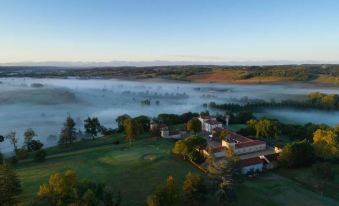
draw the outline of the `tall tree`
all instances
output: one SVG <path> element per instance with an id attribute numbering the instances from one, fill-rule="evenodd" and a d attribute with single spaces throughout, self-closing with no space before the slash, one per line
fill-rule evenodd
<path id="1" fill-rule="evenodd" d="M 6 164 L 0 164 L 0 205 L 6 206 L 10 206 L 15 205 L 15 196 L 19 194 L 21 191 L 20 181 L 14 171 Z"/>
<path id="2" fill-rule="evenodd" d="M 339 137 L 335 130 L 336 129 L 319 129 L 314 133 L 313 138 L 314 146 L 317 157 L 318 156 L 325 159 L 332 159 L 339 158 Z"/>
<path id="3" fill-rule="evenodd" d="M 142 115 L 134 118 L 142 129 L 142 132 L 148 132 L 150 129 L 150 118 L 146 116 Z"/>
<path id="4" fill-rule="evenodd" d="M 86 133 L 92 136 L 92 140 L 93 139 L 98 135 L 98 133 L 102 131 L 102 127 L 97 117 L 93 117 L 93 118 L 88 117 L 85 121 L 84 119 L 84 126 Z"/>
<path id="5" fill-rule="evenodd" d="M 115 121 L 117 122 L 119 131 L 123 131 L 124 129 L 124 121 L 129 118 L 131 118 L 129 115 L 125 114 L 124 115 L 118 116 Z"/>
<path id="6" fill-rule="evenodd" d="M 63 145 L 72 144 L 76 137 L 75 124 L 74 120 L 69 116 L 68 116 L 64 124 L 64 126 L 61 132 L 59 143 L 59 144 Z"/>
<path id="7" fill-rule="evenodd" d="M 12 145 L 13 145 L 14 151 L 15 153 L 17 150 L 17 139 L 16 134 L 15 132 L 11 132 L 9 133 L 4 137 L 9 140 Z"/>
<path id="8" fill-rule="evenodd" d="M 216 198 L 220 205 L 227 205 L 232 202 L 236 201 L 237 197 L 234 188 L 234 180 L 236 173 L 236 169 L 237 159 L 233 152 L 231 151 L 227 151 L 226 149 L 226 159 L 223 161 L 219 161 L 217 162 L 212 155 L 208 158 L 208 169 L 209 175 L 212 179 L 215 184 L 216 188 L 216 192 L 215 194 Z"/>
<path id="9" fill-rule="evenodd" d="M 167 179 L 166 184 L 162 187 L 156 192 L 156 196 L 161 206 L 172 206 L 177 204 L 179 200 L 179 192 L 175 183 L 173 176 L 169 176 Z"/>
<path id="10" fill-rule="evenodd" d="M 28 144 L 32 141 L 35 136 L 37 136 L 37 135 L 33 129 L 32 128 L 28 128 L 24 133 L 24 143 L 27 148 L 28 146 Z"/>
<path id="11" fill-rule="evenodd" d="M 197 118 L 192 118 L 192 119 L 188 121 L 186 126 L 188 131 L 193 132 L 195 134 L 196 134 L 201 131 L 202 127 L 201 129 L 201 123 L 199 119 Z"/>
<path id="12" fill-rule="evenodd" d="M 130 118 L 126 118 L 124 122 L 124 129 L 126 133 L 126 141 L 131 145 L 133 140 L 140 134 L 140 127 L 138 123 L 135 119 Z"/>
<path id="13" fill-rule="evenodd" d="M 207 191 L 206 186 L 202 177 L 198 175 L 195 175 L 190 172 L 186 175 L 183 185 L 183 196 L 185 204 L 185 205 L 189 205 L 194 206 L 204 205 L 206 198 Z"/>

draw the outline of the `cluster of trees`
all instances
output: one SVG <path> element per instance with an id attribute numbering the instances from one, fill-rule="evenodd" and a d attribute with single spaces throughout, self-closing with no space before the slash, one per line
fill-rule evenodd
<path id="1" fill-rule="evenodd" d="M 269 141 L 275 138 L 289 138 L 288 141 L 298 141 L 306 139 L 311 142 L 313 141 L 313 134 L 317 129 L 326 130 L 330 129 L 329 125 L 323 124 L 318 124 L 308 123 L 303 125 L 295 124 L 289 124 L 283 123 L 275 119 L 262 118 L 258 120 L 256 119 L 252 119 L 246 122 L 247 123 L 247 127 L 239 130 L 238 133 L 247 136 L 253 136 L 259 138 L 265 139 Z"/>
<path id="2" fill-rule="evenodd" d="M 278 157 L 278 160 L 281 165 L 290 168 L 294 168 L 298 167 L 307 166 L 313 163 L 315 159 L 315 156 L 314 149 L 310 143 L 305 140 L 304 141 L 294 142 L 286 145 L 281 152 Z"/>
<path id="3" fill-rule="evenodd" d="M 314 132 L 313 141 L 313 143 L 316 155 L 321 158 L 327 160 L 339 160 L 339 126 L 338 124 L 335 128 L 319 129 Z"/>
<path id="4" fill-rule="evenodd" d="M 207 146 L 207 142 L 204 138 L 197 136 L 191 136 L 181 140 L 178 140 L 172 150 L 173 154 L 175 154 L 181 156 L 185 159 L 188 159 L 197 163 L 201 163 L 205 160 L 203 156 L 200 151 L 202 149 L 206 147 Z"/>
<path id="5" fill-rule="evenodd" d="M 158 188 L 155 193 L 148 196 L 146 201 L 148 206 L 157 206 L 172 205 L 176 205 L 181 201 L 184 205 L 195 206 L 204 205 L 207 195 L 207 188 L 203 178 L 201 176 L 193 174 L 190 171 L 186 176 L 182 188 L 182 196 L 176 184 L 173 176 L 168 176 L 166 183 Z"/>
<path id="6" fill-rule="evenodd" d="M 257 138 L 261 138 L 265 139 L 269 142 L 272 142 L 272 138 L 276 138 L 275 139 L 279 137 L 281 133 L 281 127 L 280 122 L 276 120 L 272 120 L 264 118 L 259 120 L 253 119 L 247 121 L 247 126 L 250 131 L 251 134 L 255 133 L 255 137 Z"/>
<path id="7" fill-rule="evenodd" d="M 130 144 L 135 140 L 137 136 L 149 131 L 150 127 L 150 118 L 144 115 L 133 118 L 126 114 L 118 117 L 117 117 L 116 121 L 118 125 L 118 130 L 120 131 L 124 131 L 126 134 L 126 141 L 130 143 Z"/>
<path id="8" fill-rule="evenodd" d="M 222 110 L 235 112 L 240 111 L 253 111 L 260 108 L 277 107 L 298 108 L 302 109 L 309 108 L 319 109 L 334 110 L 339 109 L 339 95 L 335 94 L 325 94 L 317 92 L 313 92 L 308 95 L 308 99 L 303 101 L 289 100 L 284 100 L 277 102 L 273 100 L 269 101 L 261 101 L 249 102 L 245 104 L 229 103 L 222 104 L 218 104 L 214 102 L 210 102 L 207 106 L 214 109 L 218 109 Z"/>
<path id="9" fill-rule="evenodd" d="M 142 100 L 141 103 L 143 105 L 150 106 L 152 103 L 153 102 L 149 99 L 144 99 L 146 100 Z M 159 100 L 155 100 L 154 102 L 157 106 L 158 104 L 159 106 L 160 102 Z"/>
<path id="10" fill-rule="evenodd" d="M 305 139 L 306 140 L 291 143 L 286 145 L 283 149 L 278 158 L 281 165 L 291 168 L 296 167 L 306 166 L 311 164 L 317 159 L 322 161 L 325 160 L 339 160 L 339 125 L 334 128 L 329 127 L 326 129 L 317 129 L 313 134 L 313 141 L 309 141 Z"/>
<path id="11" fill-rule="evenodd" d="M 308 100 L 311 104 L 316 105 L 320 106 L 318 107 L 323 107 L 329 109 L 338 109 L 339 107 L 339 95 L 335 94 L 328 94 L 317 92 L 313 92 L 308 95 Z"/>
<path id="12" fill-rule="evenodd" d="M 4 135 L 0 135 L 0 143 L 5 141 L 6 140 L 7 140 L 12 144 L 13 148 L 14 156 L 13 156 L 9 159 L 10 163 L 15 164 L 20 160 L 27 158 L 30 152 L 36 152 L 34 158 L 37 161 L 43 161 L 47 155 L 46 151 L 42 149 L 43 145 L 39 140 L 35 140 L 34 137 L 38 136 L 32 128 L 28 128 L 24 133 L 24 143 L 22 147 L 18 149 L 18 138 L 16 132 L 9 132 L 8 134 Z M 1 153 L 0 154 L 0 159 L 2 162 L 3 158 L 3 157 Z"/>
<path id="13" fill-rule="evenodd" d="M 224 130 L 219 130 L 213 133 L 213 134 L 212 138 L 216 141 L 222 142 L 220 141 L 224 140 L 225 140 L 225 139 L 229 133 L 228 130 L 226 130 L 222 129 Z"/>
<path id="14" fill-rule="evenodd" d="M 195 117 L 199 117 L 199 114 L 197 113 L 188 112 L 180 115 L 174 114 L 159 114 L 157 118 L 158 121 L 164 124 L 168 125 L 183 124 L 187 122 L 193 118 Z"/>
<path id="15" fill-rule="evenodd" d="M 273 66 L 255 66 L 245 67 L 245 72 L 239 77 L 242 79 L 247 79 L 255 77 L 278 77 L 285 78 L 289 80 L 302 81 L 312 80 L 322 75 L 339 76 L 339 69 L 338 65 L 325 65 L 327 66 L 319 65 L 277 65 Z"/>
<path id="16" fill-rule="evenodd" d="M 51 175 L 47 184 L 41 184 L 37 196 L 32 202 L 31 205 L 40 205 L 63 206 L 71 205 L 78 206 L 83 206 L 81 205 L 92 206 L 102 205 L 109 206 L 119 206 L 121 202 L 121 197 L 119 192 L 114 192 L 112 188 L 104 184 L 88 181 L 79 181 L 75 172 L 71 170 L 68 170 L 63 173 L 58 173 Z"/>
<path id="17" fill-rule="evenodd" d="M 245 124 L 248 120 L 253 119 L 255 118 L 252 112 L 250 111 L 241 111 L 236 113 L 228 112 L 225 115 L 225 116 L 221 116 L 221 118 L 217 116 L 217 120 L 221 122 L 226 123 L 225 117 L 227 114 L 229 117 L 229 124 Z"/>
<path id="18" fill-rule="evenodd" d="M 192 132 L 192 133 L 196 134 L 200 132 L 201 132 L 202 126 L 200 120 L 197 118 L 195 117 L 193 118 L 187 122 L 186 127 L 187 131 Z"/>

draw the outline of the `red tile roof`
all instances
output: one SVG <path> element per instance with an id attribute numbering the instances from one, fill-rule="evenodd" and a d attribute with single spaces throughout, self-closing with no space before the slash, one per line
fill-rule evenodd
<path id="1" fill-rule="evenodd" d="M 216 132 L 220 131 L 220 132 L 224 130 L 226 130 L 220 127 L 217 127 L 212 130 Z"/>
<path id="2" fill-rule="evenodd" d="M 231 139 L 241 143 L 243 142 L 247 142 L 252 141 L 252 139 L 248 138 L 236 133 L 232 132 L 231 131 L 227 137 Z"/>
<path id="3" fill-rule="evenodd" d="M 205 123 L 212 125 L 213 125 L 222 124 L 216 120 L 210 119 L 208 120 L 206 120 Z"/>
<path id="4" fill-rule="evenodd" d="M 266 142 L 258 140 L 252 140 L 254 141 L 250 141 L 238 143 L 235 144 L 236 149 L 237 148 L 241 148 L 253 146 L 259 145 L 266 144 Z"/>
<path id="5" fill-rule="evenodd" d="M 240 161 L 239 164 L 240 167 L 244 167 L 252 165 L 261 164 L 263 164 L 263 160 L 258 157 L 254 157 L 254 158 L 245 159 Z"/>

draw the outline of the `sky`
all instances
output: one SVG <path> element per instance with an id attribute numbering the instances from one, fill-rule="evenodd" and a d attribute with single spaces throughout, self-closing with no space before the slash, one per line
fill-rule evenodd
<path id="1" fill-rule="evenodd" d="M 29 0 L 0 0 L 0 63 L 61 61 L 74 62 L 140 61 L 188 61 L 195 62 L 296 61 L 319 61 L 325 63 L 339 62 L 339 1 L 335 0 L 160 0 Z"/>

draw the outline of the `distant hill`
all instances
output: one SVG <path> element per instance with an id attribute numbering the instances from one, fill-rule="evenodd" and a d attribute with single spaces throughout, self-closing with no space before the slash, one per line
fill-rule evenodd
<path id="1" fill-rule="evenodd" d="M 117 67 L 63 67 L 41 66 L 0 66 L 0 77 L 29 77 L 42 78 L 46 77 L 55 78 L 75 77 L 84 78 L 106 78 L 139 79 L 152 79 L 152 78 L 198 82 L 211 83 L 229 83 L 250 84 L 273 83 L 296 82 L 318 83 L 327 84 L 339 84 L 339 65 L 323 64 L 306 64 L 304 65 L 281 65 L 259 66 L 230 66 L 208 65 L 190 65 L 160 66 L 136 67 L 131 66 Z"/>

